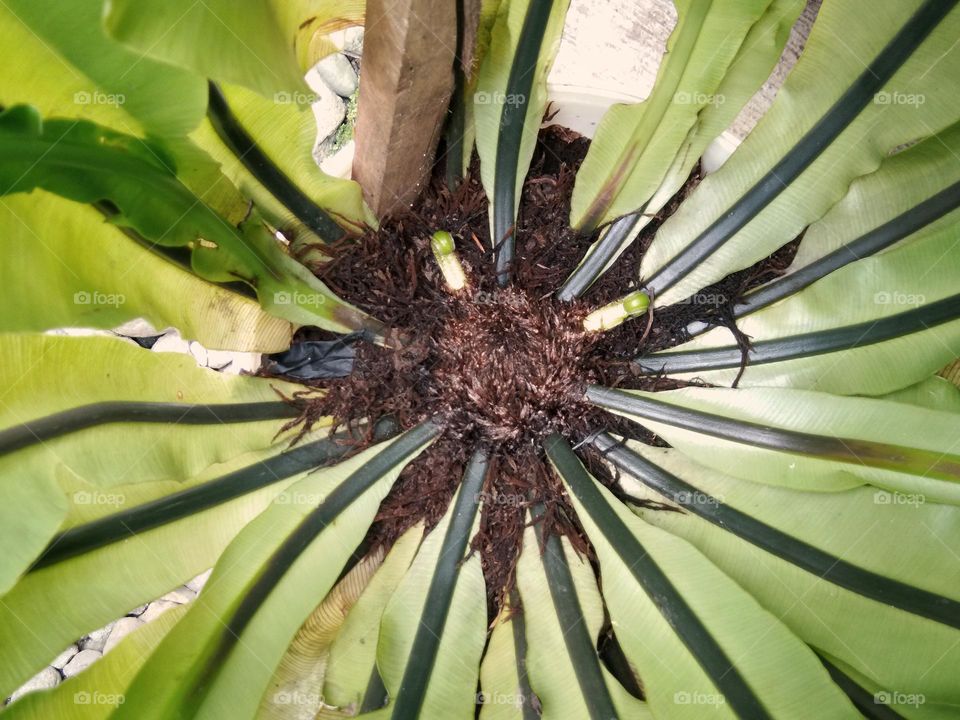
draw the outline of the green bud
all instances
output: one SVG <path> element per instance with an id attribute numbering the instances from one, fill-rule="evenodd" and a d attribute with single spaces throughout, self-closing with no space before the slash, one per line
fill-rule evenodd
<path id="1" fill-rule="evenodd" d="M 440 230 L 433 233 L 431 245 L 435 258 L 449 290 L 453 292 L 458 292 L 466 286 L 467 282 L 466 276 L 461 263 L 455 249 L 455 244 L 452 236 L 449 232 Z"/>
<path id="2" fill-rule="evenodd" d="M 433 252 L 438 256 L 445 256 L 455 251 L 455 244 L 452 236 L 448 231 L 437 231 L 433 234 L 431 244 Z"/>
<path id="3" fill-rule="evenodd" d="M 629 318 L 646 313 L 650 305 L 649 296 L 641 291 L 636 291 L 621 299 L 613 302 L 592 312 L 584 318 L 583 325 L 584 329 L 589 332 L 598 332 L 611 329 L 621 324 Z"/>

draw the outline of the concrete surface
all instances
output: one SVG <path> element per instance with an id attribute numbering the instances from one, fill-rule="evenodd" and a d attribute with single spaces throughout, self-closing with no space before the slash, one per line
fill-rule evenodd
<path id="1" fill-rule="evenodd" d="M 571 0 L 560 49 L 549 78 L 550 83 L 572 85 L 627 94 L 643 99 L 648 96 L 653 85 L 669 35 L 676 23 L 676 13 L 671 0 Z M 730 131 L 740 139 L 746 136 L 769 106 L 788 73 L 801 53 L 822 0 L 808 0 L 807 7 L 795 25 L 779 64 L 765 84 L 745 107 L 731 126 Z"/>

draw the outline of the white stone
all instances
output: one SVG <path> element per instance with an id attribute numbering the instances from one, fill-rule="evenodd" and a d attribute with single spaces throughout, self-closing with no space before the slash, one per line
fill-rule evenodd
<path id="1" fill-rule="evenodd" d="M 117 621 L 105 646 L 103 652 L 105 654 L 112 650 L 122 639 L 138 628 L 143 626 L 145 623 L 137 617 L 124 617 Z"/>
<path id="2" fill-rule="evenodd" d="M 244 371 L 253 372 L 259 368 L 261 363 L 261 354 L 256 352 L 240 352 L 206 349 L 207 358 L 206 365 L 212 369 L 230 374 L 238 374 Z"/>
<path id="3" fill-rule="evenodd" d="M 355 26 L 346 29 L 344 39 L 343 52 L 357 56 L 362 56 L 364 36 L 364 28 L 361 26 Z"/>
<path id="4" fill-rule="evenodd" d="M 63 668 L 75 655 L 79 653 L 79 649 L 76 644 L 72 644 L 61 653 L 50 663 L 52 667 L 59 670 Z"/>
<path id="5" fill-rule="evenodd" d="M 173 602 L 180 605 L 189 603 L 196 598 L 196 593 L 191 589 L 185 586 L 181 586 L 169 592 L 160 598 L 161 600 Z"/>
<path id="6" fill-rule="evenodd" d="M 80 645 L 82 650 L 93 650 L 101 653 L 113 628 L 114 623 L 111 623 L 100 629 L 94 631 L 81 641 Z"/>
<path id="7" fill-rule="evenodd" d="M 182 338 L 175 331 L 161 336 L 152 347 L 151 350 L 155 352 L 173 352 L 185 354 L 190 354 L 190 343 Z"/>
<path id="8" fill-rule="evenodd" d="M 69 678 L 74 676 L 80 673 L 102 657 L 102 653 L 98 651 L 90 649 L 83 649 L 67 663 L 62 670 L 64 677 Z"/>
<path id="9" fill-rule="evenodd" d="M 147 610 L 141 615 L 139 619 L 146 623 L 148 623 L 155 619 L 168 610 L 179 606 L 177 603 L 167 600 L 160 599 L 149 604 Z"/>
<path id="10" fill-rule="evenodd" d="M 193 341 L 190 342 L 188 347 L 190 353 L 196 361 L 198 365 L 205 367 L 208 366 L 208 351 L 199 342 Z"/>
<path id="11" fill-rule="evenodd" d="M 194 358 L 198 365 L 218 370 L 222 369 L 229 374 L 238 374 L 243 371 L 253 372 L 259 368 L 260 362 L 260 354 L 255 352 L 241 352 L 207 349 L 198 342 L 182 338 L 177 330 L 172 330 L 158 338 L 151 349 L 156 352 L 170 352 L 188 354 Z M 328 89 L 326 93 L 339 101 L 339 98 Z"/>
<path id="12" fill-rule="evenodd" d="M 211 568 L 198 575 L 184 585 L 198 594 L 199 594 L 202 589 L 208 580 L 212 572 L 212 568 Z"/>
<path id="13" fill-rule="evenodd" d="M 342 51 L 345 47 L 347 42 L 347 29 L 330 32 L 327 36 L 327 38 L 337 49 Z"/>
<path id="14" fill-rule="evenodd" d="M 314 67 L 306 74 L 305 78 L 308 84 L 314 92 L 314 100 L 312 108 L 317 126 L 318 140 L 322 141 L 334 133 L 346 117 L 346 106 L 343 100 L 325 82 Z"/>
<path id="15" fill-rule="evenodd" d="M 725 131 L 710 143 L 703 153 L 701 161 L 701 168 L 704 174 L 709 174 L 718 170 L 729 158 L 737 148 L 741 141 L 735 134 L 729 131 Z"/>
<path id="16" fill-rule="evenodd" d="M 352 168 L 355 151 L 355 142 L 351 140 L 345 144 L 336 152 L 320 161 L 320 167 L 323 172 L 329 176 L 350 179 L 352 174 Z"/>
<path id="17" fill-rule="evenodd" d="M 358 86 L 358 79 L 351 63 L 345 55 L 338 53 L 334 53 L 322 59 L 316 66 L 316 71 L 326 84 L 340 96 L 346 98 L 351 96 L 356 90 Z"/>
<path id="18" fill-rule="evenodd" d="M 129 321 L 115 328 L 114 332 L 120 335 L 135 337 L 154 337 L 163 333 L 153 327 L 151 323 L 142 318 L 137 318 Z"/>
<path id="19" fill-rule="evenodd" d="M 138 616 L 142 615 L 147 608 L 149 603 L 145 603 L 135 608 L 128 613 L 129 616 Z"/>
<path id="20" fill-rule="evenodd" d="M 58 671 L 52 667 L 47 667 L 28 681 L 18 689 L 12 693 L 10 700 L 12 702 L 31 692 L 52 688 L 60 683 L 61 677 Z"/>

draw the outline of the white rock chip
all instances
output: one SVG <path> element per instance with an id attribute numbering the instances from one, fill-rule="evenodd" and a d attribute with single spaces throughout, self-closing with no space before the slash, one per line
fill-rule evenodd
<path id="1" fill-rule="evenodd" d="M 196 361 L 198 365 L 205 367 L 208 366 L 208 350 L 195 341 L 191 341 L 188 346 L 189 352 Z"/>
<path id="2" fill-rule="evenodd" d="M 50 664 L 54 668 L 61 670 L 75 655 L 79 653 L 79 649 L 76 644 L 72 644 L 56 657 Z"/>
<path id="3" fill-rule="evenodd" d="M 162 600 L 173 602 L 177 604 L 187 604 L 196 598 L 196 592 L 185 586 L 181 586 L 171 591 L 160 598 Z"/>
<path id="4" fill-rule="evenodd" d="M 147 610 L 141 615 L 139 619 L 146 623 L 147 623 L 155 619 L 168 610 L 179 606 L 179 604 L 168 600 L 160 599 L 149 604 Z"/>
<path id="5" fill-rule="evenodd" d="M 158 330 L 152 326 L 153 325 L 143 318 L 138 318 L 129 321 L 115 328 L 114 332 L 124 336 L 139 337 L 154 337 L 163 334 L 163 331 Z"/>
<path id="6" fill-rule="evenodd" d="M 360 26 L 355 26 L 346 29 L 334 31 L 327 35 L 327 39 L 339 50 L 347 54 L 358 56 L 362 54 L 364 32 L 364 28 Z"/>
<path id="7" fill-rule="evenodd" d="M 343 100 L 325 82 L 314 67 L 306 74 L 305 78 L 308 84 L 314 92 L 314 100 L 312 108 L 317 125 L 318 139 L 322 140 L 334 133 L 346 117 L 346 106 Z"/>
<path id="8" fill-rule="evenodd" d="M 11 695 L 10 701 L 13 702 L 25 695 L 31 692 L 52 688 L 60 683 L 61 677 L 58 671 L 52 667 L 47 667 L 28 681 Z"/>
<path id="9" fill-rule="evenodd" d="M 142 615 L 147 608 L 149 603 L 145 603 L 131 610 L 127 615 L 134 616 L 138 616 Z"/>
<path id="10" fill-rule="evenodd" d="M 186 587 L 198 594 L 206 584 L 212 572 L 212 568 L 200 574 L 185 584 Z"/>
<path id="11" fill-rule="evenodd" d="M 364 35 L 364 28 L 359 26 L 356 26 L 345 29 L 343 49 L 344 53 L 351 54 L 357 56 L 362 56 Z"/>
<path id="12" fill-rule="evenodd" d="M 67 663 L 62 670 L 64 677 L 68 678 L 77 675 L 102 657 L 102 653 L 98 651 L 90 649 L 83 649 Z"/>
<path id="13" fill-rule="evenodd" d="M 322 59 L 316 66 L 317 73 L 328 86 L 341 97 L 348 98 L 355 92 L 358 86 L 358 78 L 350 62 L 344 54 L 334 53 Z"/>
<path id="14" fill-rule="evenodd" d="M 190 342 L 182 338 L 175 332 L 171 332 L 160 337 L 153 346 L 151 350 L 155 352 L 172 352 L 184 354 L 190 354 Z"/>
<path id="15" fill-rule="evenodd" d="M 102 652 L 113 627 L 114 623 L 111 623 L 100 629 L 94 631 L 81 641 L 80 646 L 82 650 L 90 650 Z"/>
<path id="16" fill-rule="evenodd" d="M 111 650 L 125 637 L 138 628 L 143 626 L 145 623 L 137 617 L 124 617 L 116 622 L 112 631 L 103 650 L 104 654 Z"/>
<path id="17" fill-rule="evenodd" d="M 345 48 L 347 40 L 347 29 L 332 31 L 334 32 L 328 33 L 327 38 L 337 49 L 342 51 Z"/>
<path id="18" fill-rule="evenodd" d="M 335 153 L 320 160 L 320 168 L 324 173 L 333 177 L 338 177 L 346 179 L 350 179 L 352 172 L 352 166 L 355 153 L 355 143 L 353 139 L 345 144 Z"/>
<path id="19" fill-rule="evenodd" d="M 242 352 L 215 350 L 206 349 L 206 366 L 219 371 L 223 371 L 232 374 L 237 374 L 243 371 L 254 372 L 259 368 L 261 361 L 261 354 L 256 352 Z"/>

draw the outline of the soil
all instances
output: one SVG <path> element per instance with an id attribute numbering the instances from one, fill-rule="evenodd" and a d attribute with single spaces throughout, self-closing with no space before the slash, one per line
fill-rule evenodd
<path id="1" fill-rule="evenodd" d="M 317 383 L 324 395 L 299 397 L 304 430 L 320 416 L 334 416 L 338 424 L 356 426 L 366 419 L 392 415 L 404 430 L 428 418 L 442 418 L 444 431 L 436 442 L 405 468 L 380 509 L 366 542 L 388 546 L 405 530 L 422 519 L 432 528 L 446 511 L 471 454 L 479 444 L 489 451 L 494 467 L 483 493 L 480 525 L 471 547 L 480 555 L 488 587 L 491 619 L 511 588 L 529 505 L 544 502 L 544 532 L 565 534 L 579 551 L 590 557 L 589 546 L 560 484 L 539 449 L 543 437 L 557 431 L 576 444 L 600 428 L 658 445 L 663 442 L 645 428 L 584 403 L 581 392 L 587 383 L 652 390 L 675 388 L 678 382 L 637 373 L 633 357 L 684 342 L 686 324 L 697 319 L 732 325 L 731 305 L 748 289 L 783 272 L 795 253 L 796 242 L 750 269 L 735 274 L 699 294 L 703 301 L 657 310 L 650 325 L 642 317 L 598 336 L 581 331 L 584 314 L 640 286 L 635 269 L 660 225 L 700 181 L 699 169 L 612 268 L 593 285 L 585 299 L 566 304 L 551 298 L 597 236 L 580 235 L 568 226 L 570 198 L 576 173 L 589 147 L 589 140 L 554 125 L 542 131 L 521 196 L 513 283 L 506 289 L 497 288 L 487 218 L 487 200 L 480 183 L 476 157 L 467 176 L 454 192 L 445 187 L 440 170 L 411 211 L 384 221 L 379 229 L 322 250 L 331 260 L 311 268 L 336 294 L 393 327 L 397 340 L 392 349 L 360 343 L 351 377 Z M 470 285 L 453 295 L 445 287 L 430 248 L 430 235 L 440 228 L 452 233 Z M 585 458 L 602 482 L 614 482 L 597 457 Z M 314 329 L 300 331 L 299 339 L 325 339 L 333 336 Z"/>

